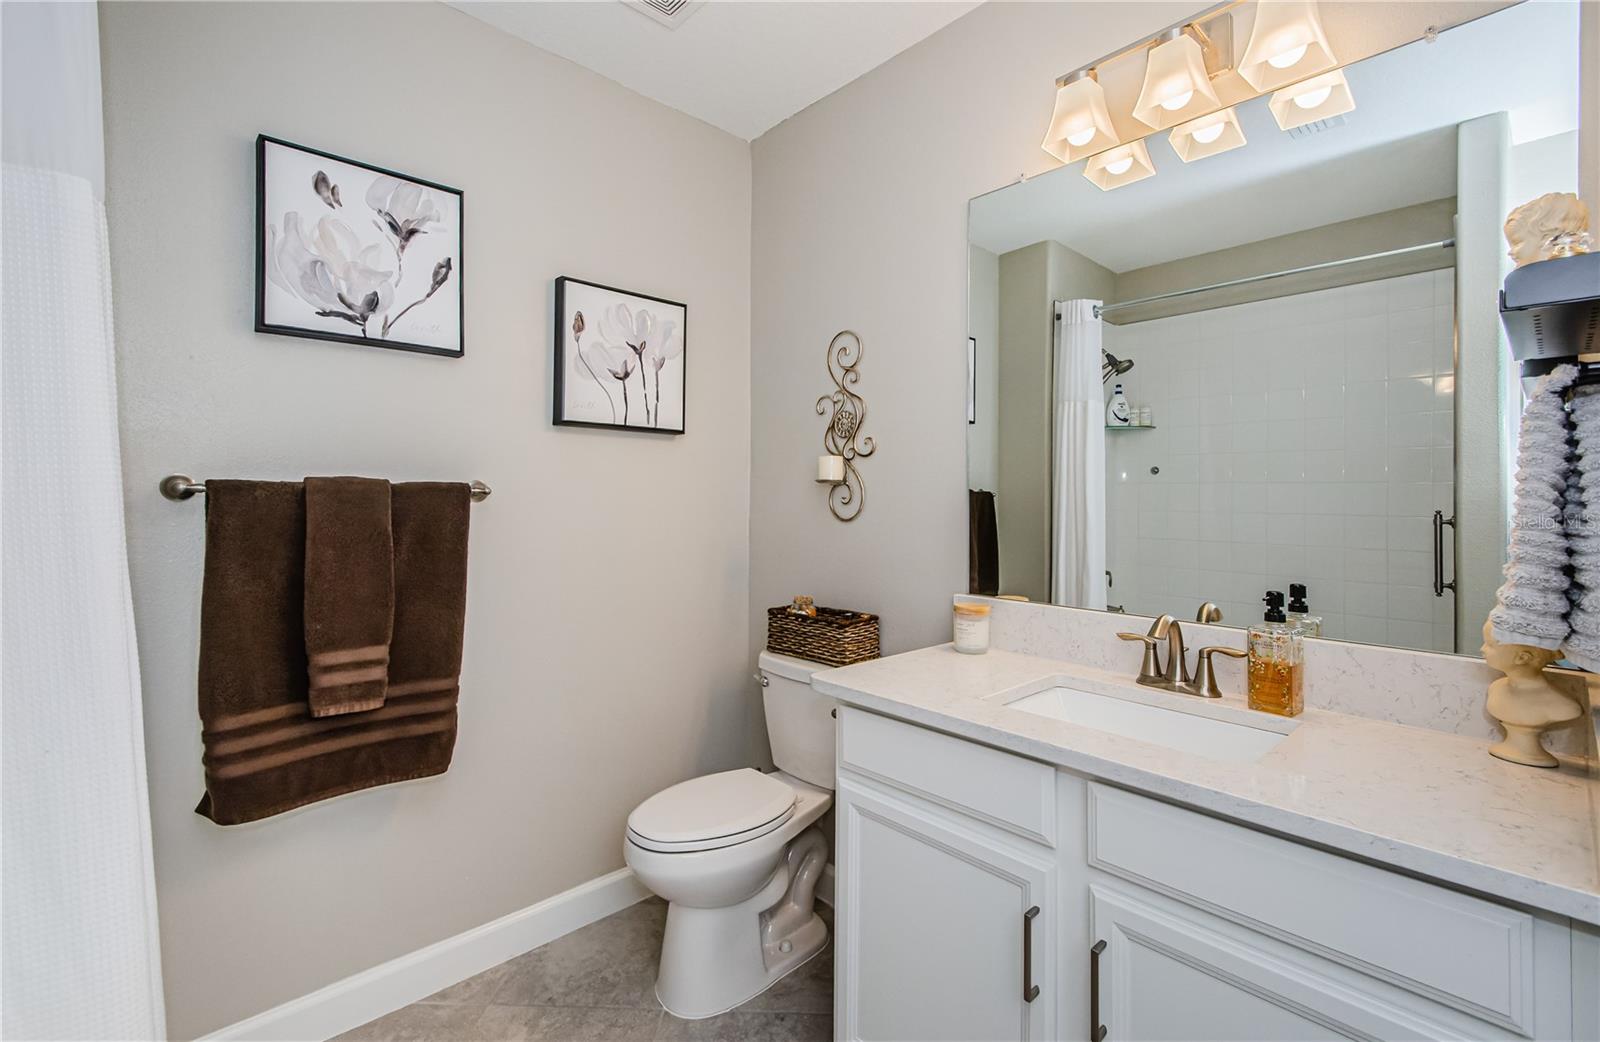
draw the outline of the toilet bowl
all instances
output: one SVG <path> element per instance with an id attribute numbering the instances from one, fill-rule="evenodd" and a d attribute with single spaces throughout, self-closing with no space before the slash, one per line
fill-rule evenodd
<path id="1" fill-rule="evenodd" d="M 669 903 L 656 996 L 670 1013 L 687 1020 L 715 1016 L 749 1000 L 819 953 L 827 943 L 827 929 L 814 910 L 815 891 L 827 862 L 828 841 L 813 825 L 831 805 L 833 778 L 833 702 L 809 689 L 809 674 L 826 666 L 764 653 L 760 669 L 777 772 L 764 773 L 748 768 L 697 777 L 668 788 L 641 803 L 629 817 L 624 840 L 624 859 L 642 884 Z"/>

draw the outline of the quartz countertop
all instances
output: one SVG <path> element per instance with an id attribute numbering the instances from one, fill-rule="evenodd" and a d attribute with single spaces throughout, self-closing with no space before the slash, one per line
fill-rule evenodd
<path id="1" fill-rule="evenodd" d="M 1291 721 L 1250 711 L 1238 695 L 1212 701 L 1139 687 L 1130 678 L 1064 661 L 992 649 L 984 655 L 963 655 L 944 645 L 814 674 L 812 686 L 842 703 L 953 734 L 1108 782 L 1506 901 L 1600 925 L 1600 859 L 1595 828 L 1600 818 L 1600 783 L 1589 776 L 1584 762 L 1564 759 L 1560 768 L 1539 770 L 1490 757 L 1482 740 L 1332 712 L 1309 710 Z M 1262 729 L 1288 732 L 1282 742 L 1252 763 L 1225 762 L 1025 712 L 1006 704 L 1056 683 L 1205 715 L 1250 720 Z"/>

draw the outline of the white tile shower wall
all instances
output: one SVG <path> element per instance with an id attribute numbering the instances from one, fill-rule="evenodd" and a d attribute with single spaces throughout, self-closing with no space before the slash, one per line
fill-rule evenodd
<path id="1" fill-rule="evenodd" d="M 1478 658 L 1329 640 L 1307 640 L 1305 706 L 1485 740 L 1499 740 L 1499 727 L 1485 711 L 1487 685 L 1499 675 Z M 1151 619 L 1089 610 L 957 595 L 956 600 L 979 600 L 991 605 L 991 647 L 1121 673 L 1132 679 L 1138 672 L 1140 648 L 1115 636 L 1119 630 L 1145 632 Z M 1594 756 L 1594 738 L 1585 719 L 1546 735 L 1546 745 L 1556 753 Z M 1218 644 L 1242 649 L 1246 643 L 1243 629 L 1184 623 L 1184 635 L 1189 648 Z M 1234 659 L 1217 660 L 1218 680 L 1226 693 L 1244 691 L 1244 666 Z M 1580 678 L 1558 677 L 1554 680 L 1575 698 L 1585 697 L 1584 684 Z"/>
<path id="2" fill-rule="evenodd" d="M 1109 600 L 1135 613 L 1190 615 L 1204 599 L 1218 603 L 1230 623 L 1260 618 L 1262 592 L 1302 581 L 1329 637 L 1431 650 L 1455 651 L 1453 597 L 1433 594 L 1432 515 L 1435 508 L 1453 514 L 1453 271 L 1445 269 L 1106 329 L 1106 349 L 1136 365 L 1121 381 L 1132 404 L 1151 407 L 1155 430 L 1108 431 L 1108 560 L 1113 579 Z"/>

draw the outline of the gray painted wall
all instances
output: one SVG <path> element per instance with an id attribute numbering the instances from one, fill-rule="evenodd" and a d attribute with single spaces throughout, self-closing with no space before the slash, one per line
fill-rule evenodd
<path id="1" fill-rule="evenodd" d="M 653 791 L 696 774 L 747 764 L 761 747 L 759 697 L 748 670 L 749 340 L 750 158 L 747 144 L 438 4 L 139 4 L 102 5 L 110 223 L 130 562 L 143 673 L 149 772 L 169 1021 L 173 1038 L 194 1037 L 620 868 L 625 814 Z M 354 794 L 248 826 L 222 829 L 191 812 L 202 790 L 195 678 L 204 505 L 163 501 L 155 483 L 172 470 L 204 477 L 288 478 L 341 473 L 488 481 L 495 494 L 473 509 L 466 649 L 456 759 L 446 776 Z M 465 189 L 466 358 L 455 360 L 252 333 L 254 137 L 258 130 Z M 551 285 L 568 273 L 689 303 L 688 434 L 674 438 L 550 427 Z"/>
<path id="2" fill-rule="evenodd" d="M 969 248 L 969 306 L 971 318 L 968 334 L 976 340 L 976 420 L 967 427 L 968 476 L 970 488 L 994 490 L 998 480 L 999 456 L 999 300 L 999 260 L 998 255 L 972 244 Z"/>

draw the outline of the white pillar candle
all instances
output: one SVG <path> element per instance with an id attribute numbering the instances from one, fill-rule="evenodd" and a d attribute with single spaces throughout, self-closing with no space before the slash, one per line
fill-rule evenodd
<path id="1" fill-rule="evenodd" d="M 817 473 L 816 482 L 836 484 L 844 481 L 845 473 L 845 461 L 842 456 L 834 455 L 820 455 L 817 459 Z"/>

